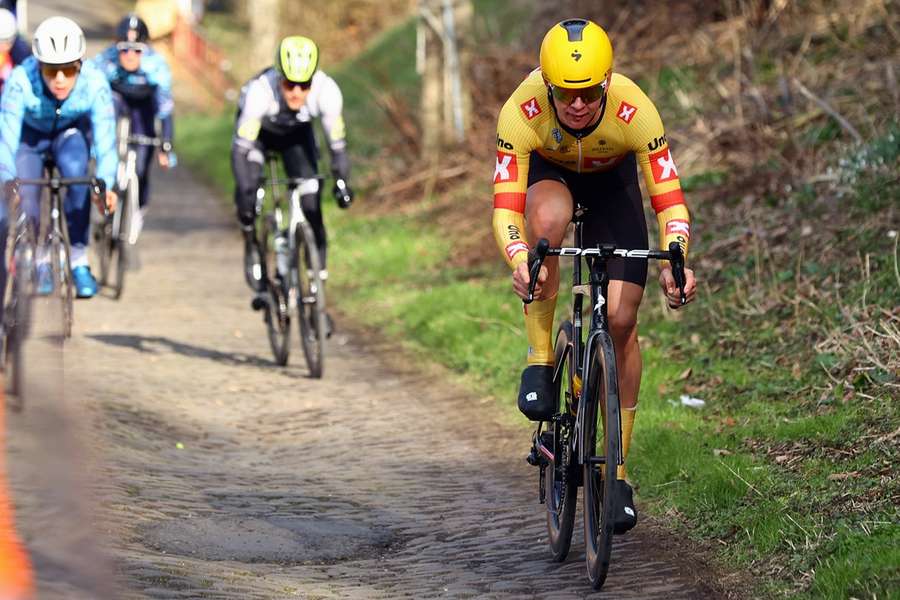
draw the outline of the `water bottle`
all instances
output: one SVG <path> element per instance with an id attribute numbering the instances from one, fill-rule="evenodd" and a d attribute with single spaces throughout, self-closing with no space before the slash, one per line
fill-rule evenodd
<path id="1" fill-rule="evenodd" d="M 289 255 L 288 241 L 283 231 L 275 235 L 274 242 L 273 242 L 276 261 L 276 265 L 277 273 L 282 277 L 286 276 L 289 266 Z"/>

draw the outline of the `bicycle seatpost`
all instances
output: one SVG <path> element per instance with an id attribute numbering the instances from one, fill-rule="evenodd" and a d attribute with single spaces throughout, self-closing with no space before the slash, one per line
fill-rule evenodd
<path id="1" fill-rule="evenodd" d="M 679 289 L 681 305 L 685 305 L 687 300 L 685 292 L 685 286 L 686 278 L 684 270 L 685 265 L 683 252 L 679 242 L 670 242 L 669 247 L 669 251 L 671 255 L 670 262 L 672 269 L 673 277 Z"/>
<path id="2" fill-rule="evenodd" d="M 545 238 L 541 238 L 535 247 L 530 249 L 528 252 L 529 278 L 530 276 L 528 295 L 526 299 L 522 299 L 524 304 L 530 304 L 534 299 L 534 291 L 540 271 L 540 269 L 549 249 L 549 241 Z"/>

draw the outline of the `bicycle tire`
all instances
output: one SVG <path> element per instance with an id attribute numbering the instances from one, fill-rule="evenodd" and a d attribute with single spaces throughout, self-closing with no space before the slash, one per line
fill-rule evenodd
<path id="1" fill-rule="evenodd" d="M 23 345 L 30 328 L 34 257 L 33 246 L 27 242 L 23 244 L 15 243 L 13 249 L 14 271 L 10 287 L 10 303 L 6 306 L 5 315 L 4 365 L 7 393 L 16 398 L 16 402 L 10 402 L 10 407 L 15 410 L 21 410 L 24 404 L 24 374 Z"/>
<path id="2" fill-rule="evenodd" d="M 269 297 L 264 315 L 269 342 L 276 363 L 281 366 L 286 366 L 289 360 L 290 342 L 290 307 L 285 285 L 280 278 L 273 280 L 268 274 L 277 272 L 275 251 L 273 246 L 277 229 L 271 214 L 261 220 L 260 236 L 257 242 L 261 263 L 265 265 L 265 275 L 264 280 Z"/>
<path id="3" fill-rule="evenodd" d="M 324 287 L 320 277 L 321 264 L 312 229 L 307 222 L 301 220 L 295 233 L 294 255 L 291 266 L 291 285 L 294 289 L 292 293 L 297 309 L 301 346 L 312 378 L 321 378 L 324 371 L 324 345 L 326 334 L 325 303 Z"/>
<path id="4" fill-rule="evenodd" d="M 612 427 L 620 427 L 618 393 L 614 352 L 611 338 L 604 332 L 593 337 L 588 351 L 586 380 L 587 384 L 579 406 L 581 429 L 580 441 L 582 447 L 584 532 L 585 544 L 585 554 L 588 576 L 594 590 L 603 587 L 609 569 L 614 531 L 614 489 L 616 478 L 620 435 L 604 435 Z M 601 447 L 605 452 L 605 459 L 599 469 L 590 459 L 597 455 L 597 432 L 601 432 Z"/>
<path id="5" fill-rule="evenodd" d="M 57 266 L 60 286 L 59 291 L 62 303 L 62 322 L 64 339 L 71 338 L 74 319 L 74 287 L 72 274 L 70 244 L 67 223 L 62 207 L 62 202 L 60 202 L 60 214 L 59 218 L 61 238 L 54 236 L 51 242 L 51 264 Z"/>
<path id="6" fill-rule="evenodd" d="M 573 444 L 572 426 L 562 419 L 555 419 L 551 427 L 553 438 L 553 459 L 544 467 L 546 475 L 544 500 L 547 512 L 548 539 L 554 562 L 561 562 L 565 560 L 570 549 L 574 526 L 577 501 L 577 473 L 574 466 L 575 456 Z M 575 369 L 573 351 L 574 327 L 570 321 L 565 321 L 559 326 L 555 347 L 556 379 L 553 384 L 558 396 L 556 404 L 561 413 L 568 414 L 575 399 L 574 386 Z"/>
<path id="7" fill-rule="evenodd" d="M 130 246 L 131 220 L 139 205 L 137 182 L 136 177 L 131 177 L 124 193 L 124 198 L 116 209 L 121 211 L 118 220 L 118 229 L 114 228 L 111 242 L 113 250 L 112 254 L 115 260 L 115 281 L 112 286 L 114 298 L 120 299 L 124 289 Z"/>
<path id="8" fill-rule="evenodd" d="M 111 261 L 111 255 L 113 251 L 112 245 L 113 229 L 113 219 L 110 217 L 103 217 L 101 214 L 100 220 L 96 222 L 92 225 L 93 235 L 93 245 L 99 267 L 99 272 L 98 283 L 102 286 L 107 286 L 109 281 L 109 272 Z"/>

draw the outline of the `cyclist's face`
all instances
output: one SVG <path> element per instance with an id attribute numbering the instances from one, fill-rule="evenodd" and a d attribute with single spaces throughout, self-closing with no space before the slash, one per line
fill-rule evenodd
<path id="1" fill-rule="evenodd" d="M 41 64 L 41 70 L 42 78 L 55 98 L 61 101 L 67 98 L 76 84 L 77 78 L 80 71 L 81 61 L 59 65 Z"/>
<path id="2" fill-rule="evenodd" d="M 573 90 L 561 88 L 551 87 L 551 93 L 556 110 L 561 122 L 568 127 L 577 130 L 594 124 L 599 116 L 599 110 L 605 95 L 606 81 L 599 85 L 588 88 Z"/>
<path id="3" fill-rule="evenodd" d="M 300 110 L 305 103 L 311 87 L 310 83 L 303 84 L 291 82 L 285 79 L 281 79 L 281 91 L 286 103 L 291 110 L 295 111 Z"/>
<path id="4" fill-rule="evenodd" d="M 144 49 L 143 44 L 126 42 L 119 42 L 117 46 L 120 66 L 126 71 L 131 72 L 137 71 L 140 67 L 142 54 Z"/>
<path id="5" fill-rule="evenodd" d="M 0 41 L 0 55 L 2 55 L 6 54 L 11 50 L 12 46 L 12 42 L 10 41 Z"/>

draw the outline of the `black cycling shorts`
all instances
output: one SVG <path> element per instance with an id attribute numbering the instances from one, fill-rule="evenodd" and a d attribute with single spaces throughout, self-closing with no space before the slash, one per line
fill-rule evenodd
<path id="1" fill-rule="evenodd" d="M 586 247 L 602 243 L 613 243 L 622 248 L 635 249 L 649 249 L 648 233 L 641 193 L 638 181 L 636 159 L 632 153 L 618 165 L 609 171 L 596 173 L 576 173 L 555 164 L 533 151 L 530 156 L 528 186 L 543 180 L 558 180 L 568 187 L 574 200 L 586 209 L 583 219 L 583 242 Z M 613 258 L 608 263 L 610 279 L 632 282 L 642 287 L 646 285 L 648 267 L 646 259 Z"/>

